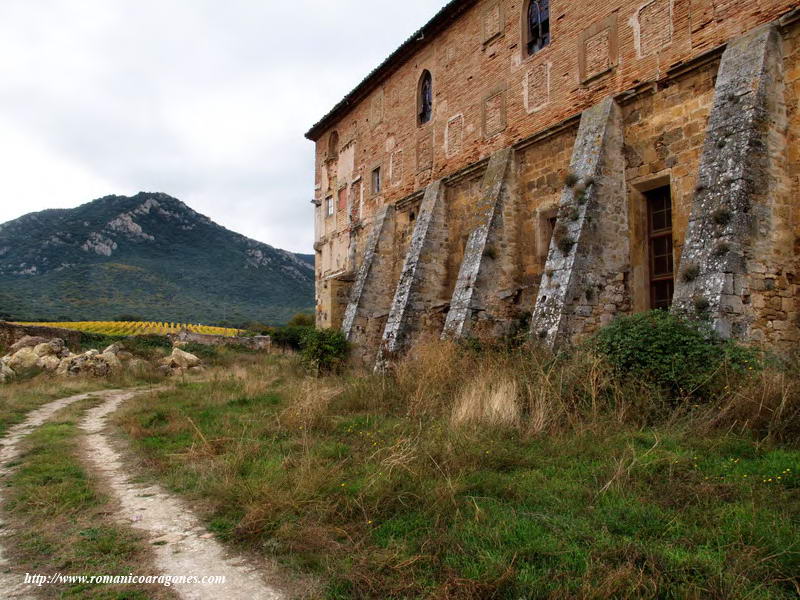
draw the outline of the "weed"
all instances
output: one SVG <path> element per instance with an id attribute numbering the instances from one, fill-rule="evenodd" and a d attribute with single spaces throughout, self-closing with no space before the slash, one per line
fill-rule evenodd
<path id="1" fill-rule="evenodd" d="M 697 279 L 700 273 L 700 267 L 694 263 L 690 263 L 684 267 L 681 273 L 681 278 L 683 282 L 689 283 Z"/>
<path id="2" fill-rule="evenodd" d="M 730 223 L 732 218 L 732 214 L 730 210 L 726 208 L 717 208 L 712 214 L 712 218 L 715 223 L 720 226 L 724 226 Z"/>
<path id="3" fill-rule="evenodd" d="M 710 307 L 710 303 L 708 299 L 702 296 L 697 295 L 693 299 L 693 305 L 695 310 L 698 314 L 702 314 L 706 312 Z"/>
<path id="4" fill-rule="evenodd" d="M 252 363 L 244 373 L 132 400 L 118 418 L 156 477 L 197 501 L 218 536 L 324 578 L 326 598 L 636 598 L 656 594 L 664 597 L 789 598 L 798 567 L 799 479 L 794 474 L 800 455 L 794 446 L 778 444 L 797 435 L 800 407 L 796 390 L 769 370 L 729 372 L 724 387 L 699 407 L 675 401 L 645 382 L 647 369 L 622 372 L 588 348 L 556 356 L 540 349 L 499 350 L 482 343 L 480 352 L 454 343 L 437 341 L 415 346 L 390 376 L 302 378 L 293 374 L 293 358 Z M 662 351 L 679 341 L 643 322 L 639 341 L 654 337 Z M 691 342 L 672 372 L 682 376 L 697 355 Z"/>
<path id="5" fill-rule="evenodd" d="M 719 242 L 714 248 L 712 252 L 713 256 L 719 258 L 724 256 L 730 251 L 730 247 L 728 243 L 724 242 Z"/>
<path id="6" fill-rule="evenodd" d="M 564 178 L 564 185 L 569 188 L 573 187 L 579 182 L 579 178 L 573 171 L 568 171 Z"/>

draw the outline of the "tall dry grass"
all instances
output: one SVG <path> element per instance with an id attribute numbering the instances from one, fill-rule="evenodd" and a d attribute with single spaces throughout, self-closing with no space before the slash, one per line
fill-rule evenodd
<path id="1" fill-rule="evenodd" d="M 800 440 L 800 377 L 796 369 L 775 364 L 750 372 L 728 374 L 727 385 L 713 397 L 700 400 L 692 397 L 676 398 L 647 381 L 646 377 L 622 377 L 600 356 L 584 348 L 557 356 L 540 349 L 484 349 L 475 351 L 450 341 L 432 341 L 418 346 L 396 364 L 389 375 L 338 380 L 343 389 L 339 398 L 327 404 L 332 411 L 338 408 L 393 411 L 418 418 L 444 416 L 456 427 L 488 426 L 515 429 L 529 435 L 535 435 L 607 427 L 611 424 L 641 426 L 685 420 L 694 427 L 735 430 L 782 441 Z"/>

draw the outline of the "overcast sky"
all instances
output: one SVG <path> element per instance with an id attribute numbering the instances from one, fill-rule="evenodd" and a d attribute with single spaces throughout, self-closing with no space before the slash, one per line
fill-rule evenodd
<path id="1" fill-rule="evenodd" d="M 299 252 L 312 253 L 313 144 L 302 135 L 370 71 L 445 4 L 443 0 L 0 0 L 0 223 L 45 208 L 72 207 L 109 194 L 132 195 L 139 191 L 165 191 L 226 227 L 272 245 Z"/>

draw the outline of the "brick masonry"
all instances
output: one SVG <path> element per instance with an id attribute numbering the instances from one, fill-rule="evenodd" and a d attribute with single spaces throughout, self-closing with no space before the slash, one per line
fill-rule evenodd
<path id="1" fill-rule="evenodd" d="M 529 326 L 532 333 L 554 343 L 582 338 L 618 314 L 650 308 L 645 190 L 668 184 L 672 195 L 674 256 L 678 305 L 686 306 L 680 274 L 685 251 L 705 264 L 714 248 L 696 249 L 705 239 L 692 229 L 709 217 L 707 206 L 697 206 L 710 167 L 709 147 L 736 158 L 742 147 L 717 148 L 716 121 L 726 60 L 738 45 L 753 55 L 752 42 L 762 25 L 772 24 L 767 107 L 770 114 L 751 162 L 761 191 L 749 237 L 732 236 L 748 248 L 738 292 L 742 325 L 720 331 L 783 346 L 798 340 L 797 273 L 800 227 L 795 198 L 800 197 L 800 29 L 794 3 L 781 0 L 654 0 L 647 2 L 614 1 L 586 10 L 586 3 L 551 0 L 551 44 L 527 57 L 520 27 L 524 5 L 517 0 L 479 0 L 468 4 L 449 25 L 421 43 L 315 135 L 317 146 L 316 191 L 317 323 L 324 328 L 346 326 L 365 363 L 404 351 L 429 334 L 436 338 L 462 320 L 466 273 L 476 274 L 475 233 L 485 221 L 485 182 L 492 156 L 507 150 L 511 156 L 503 184 L 504 192 L 483 245 L 495 259 L 482 255 L 469 303 L 469 336 L 502 335 L 540 317 L 550 270 L 555 274 L 554 234 L 578 235 L 569 293 L 564 290 L 558 328 Z M 571 170 L 583 172 L 585 164 L 573 164 L 582 116 L 609 106 L 613 117 L 613 153 L 601 156 L 600 184 L 586 195 L 589 224 L 572 233 L 582 217 L 565 204 L 564 176 Z M 433 119 L 422 126 L 417 119 L 417 90 L 421 72 L 428 69 L 434 82 Z M 424 198 L 432 182 L 440 182 L 435 216 L 423 248 L 417 246 L 427 205 Z M 372 235 L 385 207 L 394 207 L 374 252 Z M 409 257 L 417 254 L 417 266 L 409 282 Z M 365 265 L 369 276 L 359 284 Z"/>

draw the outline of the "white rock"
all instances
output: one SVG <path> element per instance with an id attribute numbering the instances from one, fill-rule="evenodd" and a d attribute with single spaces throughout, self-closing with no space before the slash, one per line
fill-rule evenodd
<path id="1" fill-rule="evenodd" d="M 21 349 L 30 347 L 34 347 L 42 343 L 45 343 L 49 341 L 48 339 L 43 337 L 37 336 L 25 336 L 17 342 L 12 345 L 9 349 L 9 356 L 15 353 Z"/>
<path id="2" fill-rule="evenodd" d="M 39 358 L 37 362 L 37 367 L 47 371 L 56 371 L 60 365 L 61 360 L 58 356 L 54 355 L 46 355 Z"/>
<path id="3" fill-rule="evenodd" d="M 121 362 L 114 353 L 105 353 L 100 354 L 95 357 L 96 360 L 100 360 L 106 362 L 111 370 L 118 370 L 122 368 Z"/>
<path id="4" fill-rule="evenodd" d="M 200 365 L 201 361 L 198 357 L 190 353 L 184 351 L 178 348 L 173 348 L 172 354 L 168 359 L 173 367 L 178 367 L 186 369 Z"/>
<path id="5" fill-rule="evenodd" d="M 25 347 L 13 354 L 7 362 L 7 366 L 18 374 L 22 372 L 33 370 L 37 368 L 37 362 L 40 357 L 35 353 L 33 348 Z"/>

